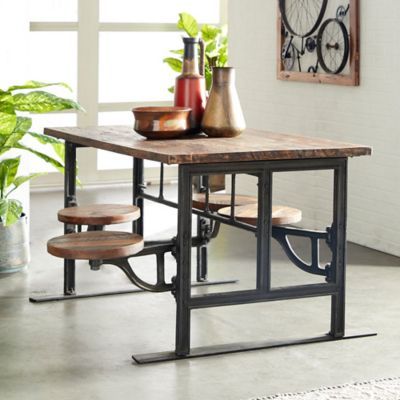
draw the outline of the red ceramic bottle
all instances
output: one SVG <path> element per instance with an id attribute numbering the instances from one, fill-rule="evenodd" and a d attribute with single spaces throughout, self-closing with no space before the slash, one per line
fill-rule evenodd
<path id="1" fill-rule="evenodd" d="M 206 104 L 206 88 L 204 74 L 204 47 L 202 42 L 195 38 L 183 38 L 184 44 L 184 54 L 182 74 L 177 77 L 175 87 L 175 106 L 184 107 L 188 107 L 192 109 L 190 116 L 190 133 L 197 133 L 201 131 L 201 123 Z M 198 47 L 199 43 L 202 50 L 200 61 L 201 63 L 201 73 L 199 67 Z"/>

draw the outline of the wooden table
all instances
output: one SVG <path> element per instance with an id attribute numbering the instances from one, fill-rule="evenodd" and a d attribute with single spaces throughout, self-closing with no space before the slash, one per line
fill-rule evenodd
<path id="1" fill-rule="evenodd" d="M 210 139 L 203 136 L 189 137 L 181 140 L 149 141 L 135 134 L 130 127 L 119 126 L 80 128 L 45 128 L 46 134 L 66 141 L 65 207 L 76 204 L 75 172 L 76 171 L 76 147 L 92 147 L 134 157 L 133 202 L 143 210 L 143 199 L 149 200 L 177 208 L 178 212 L 177 233 L 175 247 L 177 263 L 177 272 L 173 282 L 173 293 L 176 299 L 176 351 L 132 356 L 139 363 L 144 363 L 243 351 L 366 336 L 371 333 L 345 334 L 345 296 L 347 185 L 348 157 L 372 155 L 370 147 L 307 137 L 252 130 L 246 130 L 240 137 Z M 314 297 L 331 296 L 331 326 L 329 334 L 295 340 L 254 343 L 240 343 L 190 349 L 190 320 L 191 310 L 203 308 Z M 208 220 L 227 224 L 255 232 L 257 236 L 257 266 L 256 289 L 201 295 L 191 295 L 192 212 Z M 279 172 L 309 170 L 334 170 L 333 222 L 325 232 L 272 226 L 271 218 L 273 174 Z M 209 176 L 214 174 L 226 174 L 231 176 L 234 196 L 236 174 L 249 174 L 258 178 L 258 225 L 254 227 L 238 221 L 233 217 L 223 217 L 208 210 L 192 210 L 193 178 Z M 270 248 L 271 238 L 276 239 L 281 245 L 291 261 L 298 267 L 308 273 L 326 277 L 326 283 L 277 288 L 271 288 L 271 263 Z M 179 165 L 177 203 L 165 200 L 161 190 L 159 196 L 153 196 L 147 193 L 143 184 L 143 160 L 157 161 L 161 163 Z M 306 264 L 295 253 L 288 242 L 291 236 L 308 237 L 312 243 L 311 264 Z M 318 255 L 318 245 L 321 240 L 326 241 L 332 251 L 332 261 L 326 266 L 320 266 Z M 74 281 L 73 270 L 66 265 L 66 290 Z M 143 234 L 143 222 L 134 223 L 134 232 Z"/>

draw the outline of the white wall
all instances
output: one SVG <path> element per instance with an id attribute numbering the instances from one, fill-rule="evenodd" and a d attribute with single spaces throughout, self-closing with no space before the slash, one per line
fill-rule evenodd
<path id="1" fill-rule="evenodd" d="M 361 87 L 349 87 L 333 86 L 277 81 L 276 76 L 276 32 L 277 0 L 229 0 L 230 47 L 230 64 L 237 68 L 237 85 L 248 126 L 261 129 L 287 133 L 295 133 L 370 145 L 375 149 L 373 157 L 351 159 L 349 166 L 349 202 L 348 235 L 349 240 L 369 247 L 400 256 L 400 144 L 400 47 L 397 42 L 398 24 L 400 16 L 400 2 L 396 0 L 373 1 L 361 0 Z M 332 189 L 329 173 L 324 172 L 281 177 L 276 180 L 275 201 L 298 206 L 304 210 L 304 225 L 313 228 L 322 228 L 330 223 L 330 205 Z M 243 183 L 243 190 L 251 190 L 249 181 Z"/>

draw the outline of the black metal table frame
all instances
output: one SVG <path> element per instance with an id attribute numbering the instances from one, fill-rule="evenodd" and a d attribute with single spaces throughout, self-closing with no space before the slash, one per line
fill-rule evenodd
<path id="1" fill-rule="evenodd" d="M 138 203 L 145 199 L 176 208 L 178 212 L 177 259 L 177 273 L 174 291 L 177 305 L 176 318 L 176 336 L 175 351 L 137 355 L 132 358 L 139 363 L 146 363 L 246 351 L 258 349 L 345 339 L 375 335 L 370 332 L 345 334 L 345 280 L 346 258 L 347 180 L 347 168 L 348 162 L 346 158 L 328 158 L 279 161 L 262 161 L 204 164 L 189 164 L 179 165 L 178 190 L 178 202 L 174 203 L 163 198 L 162 188 L 158 197 L 145 194 L 139 176 L 134 184 Z M 284 341 L 228 344 L 190 349 L 191 310 L 204 308 L 315 297 L 331 295 L 331 324 L 329 333 L 311 338 Z M 191 295 L 191 279 L 192 213 L 211 220 L 255 232 L 257 237 L 257 266 L 256 289 L 213 294 Z M 272 205 L 273 174 L 277 172 L 302 171 L 309 170 L 334 170 L 333 224 L 324 233 L 284 227 L 272 227 Z M 232 213 L 230 219 L 211 212 L 208 207 L 209 191 L 206 190 L 206 210 L 194 210 L 192 206 L 193 179 L 214 174 L 228 174 L 232 176 L 231 195 Z M 271 288 L 271 268 L 270 245 L 272 237 L 279 241 L 291 261 L 298 267 L 311 273 L 326 276 L 327 283 L 278 288 Z M 234 202 L 236 187 L 236 174 L 248 174 L 258 177 L 258 221 L 257 228 L 236 220 Z M 305 265 L 292 249 L 286 236 L 292 235 L 310 237 L 312 244 L 312 261 L 310 265 Z M 332 252 L 332 262 L 322 269 L 319 264 L 318 242 L 321 238 L 326 240 Z M 137 171 L 142 171 L 144 161 L 136 159 L 135 164 Z"/>
<path id="2" fill-rule="evenodd" d="M 210 164 L 179 164 L 178 185 L 178 199 L 177 203 L 164 199 L 164 169 L 162 164 L 160 175 L 160 194 L 156 196 L 146 193 L 143 178 L 143 159 L 134 158 L 133 183 L 133 203 L 144 212 L 144 199 L 178 209 L 177 237 L 164 244 L 145 247 L 144 254 L 156 254 L 167 251 L 173 252 L 177 261 L 177 272 L 171 283 L 163 291 L 170 290 L 176 298 L 176 332 L 175 351 L 136 355 L 131 356 L 139 364 L 246 351 L 261 349 L 369 336 L 376 335 L 370 332 L 345 334 L 345 285 L 346 251 L 347 185 L 347 158 L 294 159 L 290 160 L 225 162 Z M 329 333 L 315 337 L 278 341 L 227 344 L 191 349 L 190 342 L 191 320 L 191 311 L 195 309 L 316 297 L 331 296 L 331 320 Z M 191 255 L 192 247 L 202 248 L 210 238 L 198 237 L 195 241 L 192 237 L 192 213 L 198 214 L 199 219 L 211 221 L 216 225 L 223 223 L 253 232 L 257 238 L 256 289 L 209 294 L 191 294 Z M 333 223 L 325 232 L 311 231 L 286 227 L 272 227 L 272 206 L 273 174 L 278 172 L 305 171 L 312 170 L 334 170 Z M 277 288 L 271 287 L 271 238 L 278 240 L 290 260 L 299 268 L 309 273 L 325 276 L 327 282 L 323 283 Z M 258 177 L 258 222 L 257 227 L 240 222 L 235 218 L 234 203 L 237 174 L 246 174 Z M 231 199 L 232 213 L 230 217 L 224 217 L 209 210 L 209 192 L 207 184 L 207 176 L 217 174 L 232 175 Z M 76 148 L 81 146 L 67 141 L 66 145 L 65 198 L 65 208 L 76 204 Z M 308 237 L 312 243 L 311 265 L 305 264 L 296 254 L 292 248 L 288 239 L 290 235 Z M 192 209 L 193 184 L 194 178 L 205 178 L 206 186 L 206 205 L 204 210 Z M 75 263 L 70 260 L 65 260 L 64 269 L 64 293 L 75 289 Z M 332 261 L 324 267 L 319 266 L 319 240 L 326 240 L 332 252 Z M 143 218 L 133 223 L 133 232 L 143 235 Z M 65 233 L 71 232 L 74 228 L 65 224 Z M 203 265 L 203 276 L 207 272 Z"/>

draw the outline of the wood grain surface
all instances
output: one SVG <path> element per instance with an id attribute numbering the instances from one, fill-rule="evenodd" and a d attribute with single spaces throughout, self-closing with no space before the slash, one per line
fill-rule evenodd
<path id="1" fill-rule="evenodd" d="M 302 212 L 298 209 L 285 206 L 278 205 L 272 207 L 272 225 L 285 225 L 297 223 L 301 221 L 302 217 Z M 237 220 L 251 225 L 257 225 L 258 211 L 258 204 L 248 204 L 250 205 L 239 206 L 235 207 L 235 216 Z M 219 214 L 226 217 L 231 217 L 231 207 L 227 207 L 222 209 L 218 211 Z"/>
<path id="2" fill-rule="evenodd" d="M 224 194 L 216 193 L 209 195 L 209 209 L 214 212 L 218 211 L 222 208 L 229 207 L 231 204 L 231 194 Z M 257 197 L 244 195 L 235 195 L 235 205 L 238 206 L 250 204 L 257 203 Z M 193 207 L 201 210 L 205 210 L 206 197 L 204 193 L 200 193 L 198 194 L 193 194 Z"/>
<path id="3" fill-rule="evenodd" d="M 58 219 L 60 222 L 78 225 L 106 225 L 117 224 L 134 221 L 140 218 L 140 209 L 137 207 L 132 205 L 110 204 L 93 204 L 91 205 L 86 205 L 75 207 L 71 207 L 63 209 L 58 212 Z"/>
<path id="4" fill-rule="evenodd" d="M 276 160 L 322 158 L 342 158 L 371 155 L 371 148 L 367 146 L 338 142 L 325 139 L 300 136 L 247 129 L 242 135 L 234 138 L 209 138 L 204 135 L 190 136 L 174 140 L 149 141 L 133 132 L 132 128 L 128 126 L 102 126 L 98 127 L 87 127 L 45 128 L 45 134 L 68 141 L 78 145 L 92 147 L 149 160 L 172 164 L 214 163 L 245 161 Z"/>
<path id="5" fill-rule="evenodd" d="M 95 231 L 91 232 L 85 232 L 65 235 L 48 240 L 47 246 L 48 252 L 54 256 L 66 259 L 81 260 L 107 260 L 126 257 L 136 254 L 142 250 L 144 246 L 144 242 L 142 237 L 138 235 L 124 232 L 104 231 Z"/>

